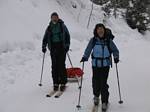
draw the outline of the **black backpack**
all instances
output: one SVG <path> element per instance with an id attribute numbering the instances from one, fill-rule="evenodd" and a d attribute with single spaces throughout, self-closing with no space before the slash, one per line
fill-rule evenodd
<path id="1" fill-rule="evenodd" d="M 112 31 L 108 28 L 106 28 L 106 31 L 105 36 L 108 37 L 108 38 L 113 40 L 115 37 L 112 33 Z"/>

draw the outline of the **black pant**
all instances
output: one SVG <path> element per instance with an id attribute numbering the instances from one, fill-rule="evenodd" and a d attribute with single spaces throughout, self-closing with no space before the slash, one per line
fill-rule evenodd
<path id="1" fill-rule="evenodd" d="M 93 69 L 93 75 L 92 82 L 93 92 L 94 96 L 99 97 L 101 94 L 101 99 L 102 103 L 108 103 L 109 95 L 108 89 L 109 87 L 107 83 L 108 76 L 109 72 L 109 67 L 104 67 L 100 68 L 95 67 L 91 68 Z"/>
<path id="2" fill-rule="evenodd" d="M 51 50 L 51 54 L 52 68 L 52 72 L 53 84 L 66 84 L 67 82 L 67 75 L 65 63 L 66 57 L 66 53 L 62 44 L 63 43 L 54 43 L 56 44 L 52 44 Z"/>

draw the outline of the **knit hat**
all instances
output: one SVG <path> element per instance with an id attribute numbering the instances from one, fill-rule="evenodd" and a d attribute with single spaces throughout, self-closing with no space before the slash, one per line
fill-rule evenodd
<path id="1" fill-rule="evenodd" d="M 105 30 L 105 28 L 104 24 L 100 23 L 96 25 L 95 28 L 97 29 L 99 27 L 103 27 Z"/>
<path id="2" fill-rule="evenodd" d="M 55 12 L 54 11 L 51 15 L 51 18 L 53 16 L 57 16 L 58 18 L 58 14 Z"/>

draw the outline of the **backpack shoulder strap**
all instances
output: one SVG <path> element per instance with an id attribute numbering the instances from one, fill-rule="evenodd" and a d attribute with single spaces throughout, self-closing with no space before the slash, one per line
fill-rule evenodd
<path id="1" fill-rule="evenodd" d="M 50 22 L 47 28 L 48 31 L 51 32 L 52 23 Z"/>
<path id="2" fill-rule="evenodd" d="M 106 41 L 107 47 L 108 45 L 108 50 L 110 54 L 111 67 L 111 69 L 113 65 L 112 64 L 112 52 L 110 46 L 110 38 L 107 38 Z"/>
<path id="3" fill-rule="evenodd" d="M 106 38 L 106 44 L 111 55 L 110 43 L 110 38 Z"/>
<path id="4" fill-rule="evenodd" d="M 92 48 L 95 46 L 96 42 L 96 37 L 93 37 L 92 39 L 93 43 L 92 44 Z"/>
<path id="5" fill-rule="evenodd" d="M 60 29 L 62 33 L 63 31 L 63 24 L 64 23 L 60 22 Z"/>

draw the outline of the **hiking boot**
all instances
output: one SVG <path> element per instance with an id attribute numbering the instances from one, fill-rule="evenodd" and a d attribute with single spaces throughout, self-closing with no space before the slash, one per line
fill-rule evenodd
<path id="1" fill-rule="evenodd" d="M 108 107 L 108 103 L 102 103 L 102 111 L 106 111 Z"/>
<path id="2" fill-rule="evenodd" d="M 94 96 L 93 101 L 94 99 L 94 104 L 97 105 L 99 105 L 99 97 Z"/>
<path id="3" fill-rule="evenodd" d="M 61 84 L 60 87 L 60 91 L 65 91 L 66 87 L 65 84 Z"/>
<path id="4" fill-rule="evenodd" d="M 59 85 L 58 84 L 54 84 L 53 89 L 54 91 L 58 91 L 59 87 Z"/>

